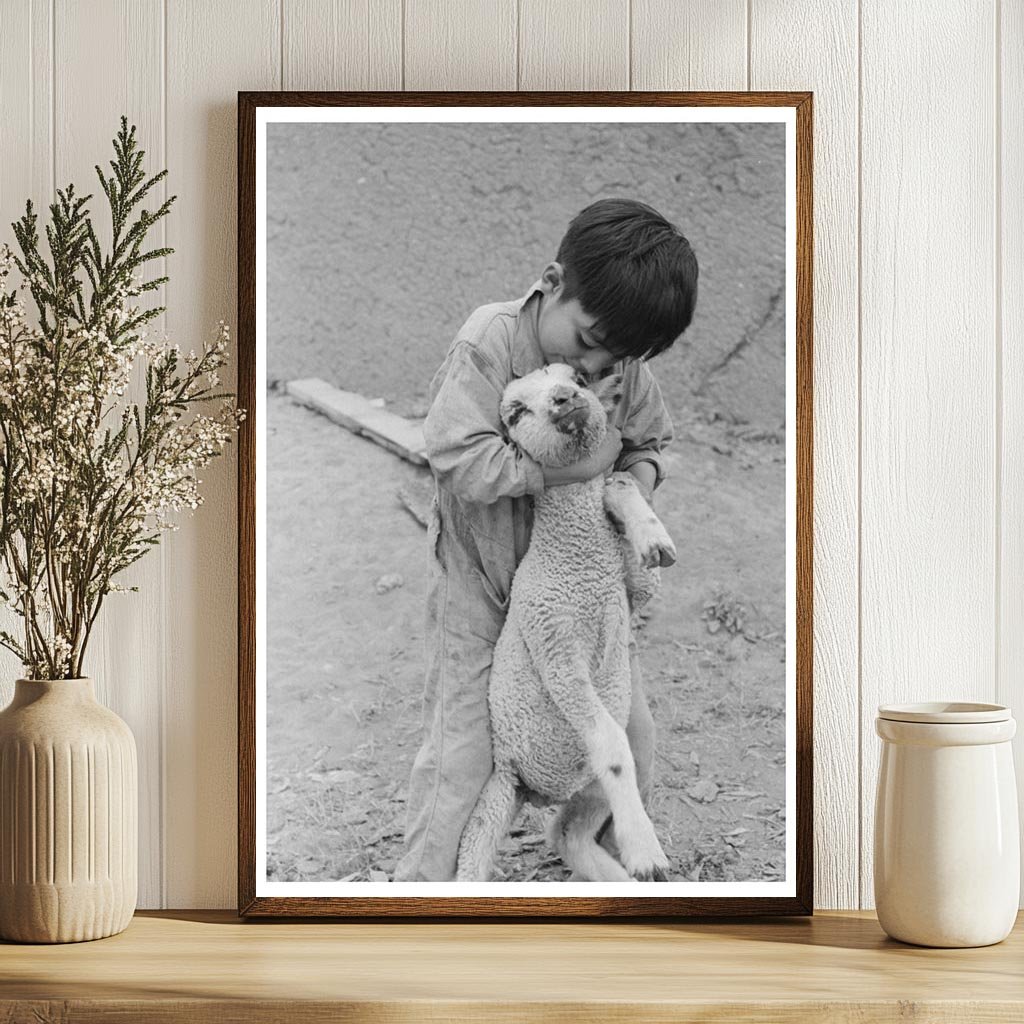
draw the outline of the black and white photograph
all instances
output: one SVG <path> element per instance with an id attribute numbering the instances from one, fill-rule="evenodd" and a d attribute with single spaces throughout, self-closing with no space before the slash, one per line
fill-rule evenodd
<path id="1" fill-rule="evenodd" d="M 796 437 L 794 113 L 790 107 L 502 108 L 261 108 L 256 126 L 255 581 L 256 895 L 268 897 L 793 897 L 796 883 Z"/>

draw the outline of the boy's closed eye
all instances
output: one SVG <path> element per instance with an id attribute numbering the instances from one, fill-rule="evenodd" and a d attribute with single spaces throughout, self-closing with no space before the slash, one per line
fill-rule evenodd
<path id="1" fill-rule="evenodd" d="M 594 349 L 603 347 L 601 342 L 588 333 L 583 332 L 579 332 L 577 336 L 578 343 L 583 347 L 587 349 Z"/>

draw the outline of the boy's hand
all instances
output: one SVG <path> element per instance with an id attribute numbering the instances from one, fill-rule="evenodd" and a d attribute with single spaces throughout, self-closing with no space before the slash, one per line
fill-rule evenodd
<path id="1" fill-rule="evenodd" d="M 585 481 L 600 475 L 605 475 L 611 470 L 621 451 L 622 446 L 621 433 L 617 428 L 609 426 L 606 435 L 599 448 L 587 458 L 567 467 L 544 467 L 545 486 L 555 486 Z"/>
<path id="2" fill-rule="evenodd" d="M 593 463 L 594 471 L 589 473 L 584 479 L 589 479 L 594 476 L 606 474 L 612 469 L 622 450 L 622 435 L 620 429 L 609 425 L 605 437 L 597 451 L 585 461 Z"/>

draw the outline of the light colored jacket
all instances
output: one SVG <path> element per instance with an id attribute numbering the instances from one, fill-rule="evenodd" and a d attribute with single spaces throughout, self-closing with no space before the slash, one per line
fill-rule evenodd
<path id="1" fill-rule="evenodd" d="M 437 483 L 436 511 L 439 515 L 437 553 L 443 564 L 445 547 L 455 543 L 461 550 L 457 563 L 473 567 L 499 606 L 507 605 L 512 577 L 528 546 L 532 519 L 532 495 L 544 491 L 543 467 L 508 442 L 499 415 L 500 400 L 508 383 L 546 365 L 537 337 L 537 318 L 541 294 L 539 280 L 523 298 L 510 302 L 489 304 L 476 309 L 459 331 L 430 386 L 431 407 L 423 427 L 428 457 Z M 623 373 L 623 395 L 613 422 L 621 430 L 623 449 L 614 469 L 623 470 L 646 460 L 656 467 L 656 487 L 665 474 L 661 453 L 672 438 L 672 424 L 655 379 L 645 361 L 631 360 L 618 362 L 606 372 Z"/>

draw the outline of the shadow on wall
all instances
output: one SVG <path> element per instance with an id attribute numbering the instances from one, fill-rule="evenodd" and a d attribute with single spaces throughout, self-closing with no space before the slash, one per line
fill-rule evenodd
<path id="1" fill-rule="evenodd" d="M 443 124 L 273 124 L 268 127 L 268 379 L 319 376 L 342 388 L 385 399 L 401 415 L 425 414 L 428 384 L 460 325 L 477 305 L 519 297 L 553 258 L 570 218 L 587 204 L 605 196 L 630 196 L 653 205 L 689 237 L 700 263 L 700 294 L 695 321 L 682 342 L 652 364 L 672 409 L 714 415 L 775 431 L 784 423 L 785 135 L 780 124 L 615 125 Z"/>

